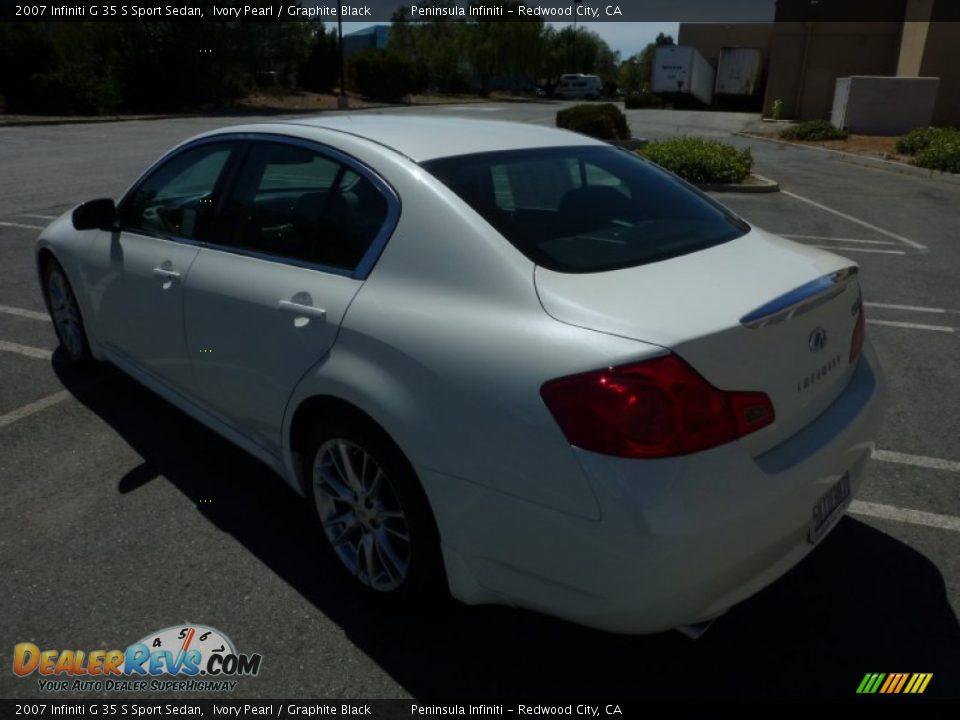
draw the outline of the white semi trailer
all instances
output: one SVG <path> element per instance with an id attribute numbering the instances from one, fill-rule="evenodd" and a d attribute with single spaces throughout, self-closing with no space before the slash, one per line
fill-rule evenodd
<path id="1" fill-rule="evenodd" d="M 720 52 L 716 74 L 715 94 L 720 95 L 748 97 L 756 94 L 759 88 L 761 78 L 762 62 L 761 51 L 755 48 L 737 47 L 722 47 Z"/>
<path id="2" fill-rule="evenodd" d="M 679 101 L 692 98 L 704 105 L 710 105 L 712 100 L 715 80 L 715 70 L 692 46 L 662 46 L 657 48 L 654 59 L 652 90 L 654 94 Z"/>

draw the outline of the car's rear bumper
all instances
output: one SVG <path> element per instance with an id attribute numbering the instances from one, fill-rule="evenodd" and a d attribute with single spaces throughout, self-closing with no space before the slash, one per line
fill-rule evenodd
<path id="1" fill-rule="evenodd" d="M 736 442 L 693 455 L 665 460 L 629 460 L 577 450 L 578 457 L 593 486 L 603 515 L 598 523 L 577 518 L 488 491 L 478 484 L 426 476 L 425 485 L 438 510 L 452 592 L 466 602 L 506 602 L 539 610 L 597 628 L 628 633 L 655 632 L 712 618 L 779 578 L 815 547 L 808 539 L 814 504 L 848 472 L 853 493 L 859 485 L 878 432 L 885 385 L 872 347 L 867 343 L 860 364 L 846 389 L 828 409 L 799 433 L 760 456 L 752 459 Z"/>

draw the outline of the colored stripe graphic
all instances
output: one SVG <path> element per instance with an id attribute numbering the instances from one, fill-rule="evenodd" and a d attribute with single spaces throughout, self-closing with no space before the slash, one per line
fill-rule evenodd
<path id="1" fill-rule="evenodd" d="M 890 691 L 891 685 L 895 685 L 899 680 L 899 674 L 894 673 L 889 675 L 879 691 L 881 694 L 885 694 Z"/>
<path id="2" fill-rule="evenodd" d="M 876 693 L 880 686 L 880 684 L 887 675 L 884 673 L 867 673 L 862 680 L 860 685 L 857 690 L 857 693 L 862 694 L 871 694 Z"/>
<path id="3" fill-rule="evenodd" d="M 856 691 L 857 694 L 920 694 L 924 693 L 932 678 L 932 673 L 866 673 Z"/>

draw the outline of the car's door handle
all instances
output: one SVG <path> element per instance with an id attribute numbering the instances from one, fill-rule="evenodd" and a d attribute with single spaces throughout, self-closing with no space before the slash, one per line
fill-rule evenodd
<path id="1" fill-rule="evenodd" d="M 306 305 L 282 299 L 279 303 L 279 309 L 286 311 L 298 316 L 307 316 L 317 318 L 324 321 L 326 317 L 326 310 L 321 308 L 310 305 Z"/>
<path id="2" fill-rule="evenodd" d="M 153 275 L 158 278 L 167 281 L 179 281 L 181 274 L 178 272 L 161 267 L 157 267 L 153 269 Z"/>

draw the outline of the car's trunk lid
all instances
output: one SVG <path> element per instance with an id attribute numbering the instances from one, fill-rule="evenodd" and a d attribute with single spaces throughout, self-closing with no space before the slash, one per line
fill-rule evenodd
<path id="1" fill-rule="evenodd" d="M 841 392 L 854 372 L 848 357 L 861 299 L 855 264 L 839 256 L 797 244 L 755 229 L 743 237 L 701 251 L 660 262 L 609 272 L 577 274 L 554 272 L 538 266 L 535 275 L 538 294 L 547 313 L 559 321 L 662 346 L 675 352 L 712 384 L 721 390 L 765 392 L 771 398 L 777 418 L 773 424 L 742 440 L 754 456 L 789 437 L 820 414 Z"/>

